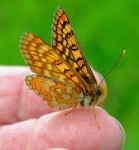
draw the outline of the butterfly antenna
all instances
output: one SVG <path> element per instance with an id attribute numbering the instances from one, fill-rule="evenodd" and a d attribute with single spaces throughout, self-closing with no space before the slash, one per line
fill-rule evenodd
<path id="1" fill-rule="evenodd" d="M 120 56 L 116 62 L 115 63 L 110 69 L 104 76 L 99 85 L 100 87 L 101 84 L 108 75 L 115 67 L 120 61 L 122 59 L 126 52 L 126 50 L 123 50 Z"/>

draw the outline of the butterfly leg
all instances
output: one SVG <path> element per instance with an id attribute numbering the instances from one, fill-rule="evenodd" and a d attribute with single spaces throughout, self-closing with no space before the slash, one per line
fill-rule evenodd
<path id="1" fill-rule="evenodd" d="M 95 103 L 93 101 L 92 106 L 94 115 L 95 121 L 99 129 L 100 129 L 100 126 L 97 120 L 96 116 Z"/>
<path id="2" fill-rule="evenodd" d="M 72 112 L 73 112 L 73 111 L 77 106 L 79 103 L 80 102 L 76 103 L 76 104 L 70 111 L 65 114 L 65 116 Z"/>

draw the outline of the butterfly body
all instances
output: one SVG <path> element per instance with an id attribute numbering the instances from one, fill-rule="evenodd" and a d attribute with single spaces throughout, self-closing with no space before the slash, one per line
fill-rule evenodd
<path id="1" fill-rule="evenodd" d="M 69 20 L 66 15 L 62 8 L 59 7 L 55 14 L 53 27 L 52 32 L 52 47 L 37 36 L 31 33 L 25 33 L 22 38 L 20 45 L 21 52 L 23 55 L 30 69 L 36 74 L 25 77 L 26 85 L 32 90 L 42 97 L 47 104 L 53 108 L 59 110 L 71 107 L 73 107 L 79 103 L 86 108 L 90 107 L 94 104 L 96 104 L 100 101 L 102 102 L 106 94 L 106 90 L 103 85 L 99 86 L 93 73 L 91 68 L 86 59 L 77 41 L 72 28 L 70 24 Z"/>

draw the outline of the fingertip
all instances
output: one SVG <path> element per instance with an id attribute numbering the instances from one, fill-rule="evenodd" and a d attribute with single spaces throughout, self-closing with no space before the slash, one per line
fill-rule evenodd
<path id="1" fill-rule="evenodd" d="M 121 128 L 120 124 L 103 109 L 99 107 L 95 107 L 97 120 L 100 126 L 100 130 L 98 127 L 95 121 L 95 120 L 92 109 L 77 108 L 71 113 L 65 116 L 65 115 L 69 110 L 70 109 L 62 111 L 53 113 L 42 117 L 40 120 L 39 125 L 40 123 L 39 131 L 38 133 L 38 128 L 36 134 L 32 135 L 32 138 L 36 141 L 35 143 L 35 147 L 40 145 L 44 145 L 45 148 L 61 147 L 69 149 L 78 149 L 82 150 L 86 149 L 103 150 L 118 150 L 122 149 L 122 148 L 124 144 L 124 132 L 123 128 Z"/>
<path id="2" fill-rule="evenodd" d="M 98 116 L 99 121 L 101 125 L 100 125 L 101 127 L 101 131 L 99 136 L 100 136 L 98 140 L 100 139 L 100 143 L 103 145 L 102 150 L 103 148 L 104 146 L 105 148 L 105 149 L 109 150 L 113 149 L 114 150 L 119 150 L 123 149 L 125 142 L 125 133 L 124 129 L 119 121 L 112 116 L 107 113 L 103 108 L 99 107 L 96 106 L 96 112 Z"/>

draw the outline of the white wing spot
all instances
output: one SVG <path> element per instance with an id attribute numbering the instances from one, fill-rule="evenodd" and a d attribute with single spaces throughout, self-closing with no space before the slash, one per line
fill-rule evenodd
<path id="1" fill-rule="evenodd" d="M 73 87 L 69 85 L 66 85 L 66 88 L 69 90 L 73 90 Z"/>
<path id="2" fill-rule="evenodd" d="M 71 96 L 66 94 L 62 94 L 62 97 L 66 100 L 72 99 L 71 98 Z"/>
<path id="3" fill-rule="evenodd" d="M 55 90 L 59 92 L 60 93 L 61 93 L 61 89 L 57 88 Z"/>

